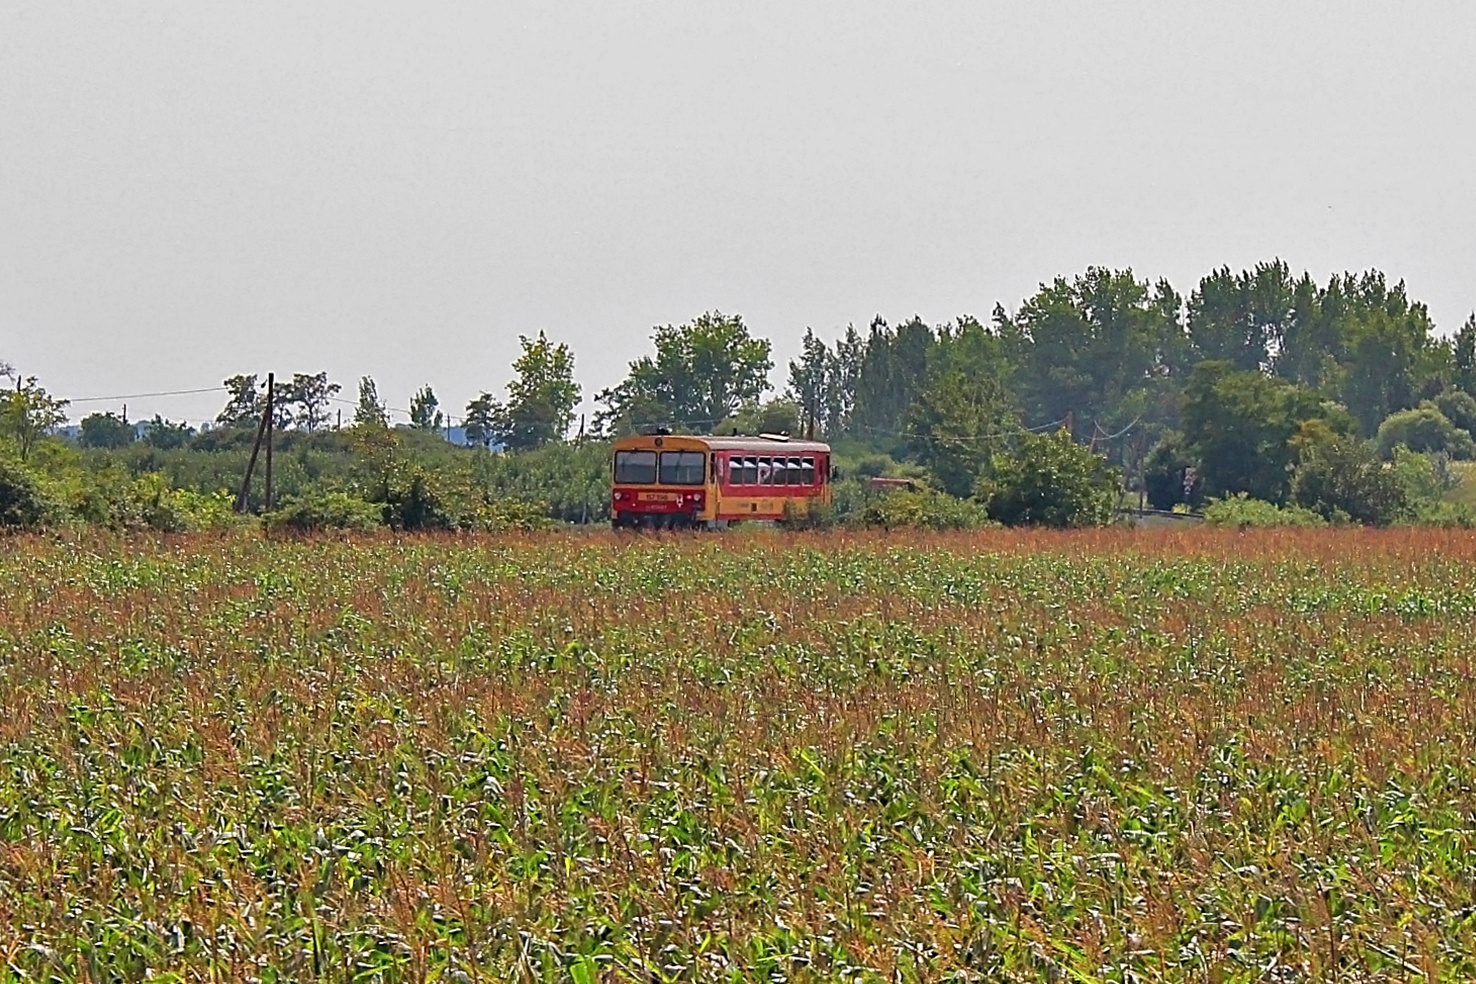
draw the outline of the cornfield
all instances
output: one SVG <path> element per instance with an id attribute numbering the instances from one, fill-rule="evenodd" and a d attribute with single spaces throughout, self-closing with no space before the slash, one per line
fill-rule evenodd
<path id="1" fill-rule="evenodd" d="M 695 535 L 687 538 L 541 535 L 457 539 L 9 539 L 0 580 L 0 981 L 1265 981 L 1476 979 L 1476 536 L 1444 531 Z"/>

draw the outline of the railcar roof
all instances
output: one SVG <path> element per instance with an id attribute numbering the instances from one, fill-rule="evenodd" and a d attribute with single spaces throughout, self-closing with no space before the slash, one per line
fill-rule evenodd
<path id="1" fill-rule="evenodd" d="M 713 451 L 740 451 L 771 454 L 822 454 L 831 452 L 830 446 L 822 442 L 798 440 L 782 440 L 753 436 L 732 436 L 682 435 L 661 435 L 665 440 L 697 442 Z M 644 448 L 654 446 L 655 435 L 625 437 L 616 442 L 616 446 L 622 449 L 633 447 Z"/>

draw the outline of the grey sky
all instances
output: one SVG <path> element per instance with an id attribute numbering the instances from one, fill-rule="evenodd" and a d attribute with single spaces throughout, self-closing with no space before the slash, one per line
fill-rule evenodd
<path id="1" fill-rule="evenodd" d="M 1186 294 L 1210 267 L 1279 257 L 1318 276 L 1375 266 L 1406 282 L 1449 332 L 1476 304 L 1476 4 L 1363 2 L 813 3 L 230 3 L 0 2 L 0 354 L 62 395 L 80 397 L 211 386 L 233 372 L 329 370 L 350 396 L 358 375 L 371 374 L 393 407 L 427 381 L 456 412 L 480 389 L 502 390 L 521 332 L 571 342 L 587 396 L 622 377 L 626 363 L 646 351 L 652 324 L 684 321 L 709 308 L 738 313 L 776 344 L 776 385 L 807 324 L 825 336 L 875 315 L 936 321 L 1018 304 L 1041 281 L 1101 263 L 1169 279 Z M 222 401 L 209 396 L 130 401 L 131 416 L 210 417 Z"/>

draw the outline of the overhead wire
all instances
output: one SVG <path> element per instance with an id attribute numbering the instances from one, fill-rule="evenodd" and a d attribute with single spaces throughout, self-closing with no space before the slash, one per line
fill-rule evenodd
<path id="1" fill-rule="evenodd" d="M 995 434 L 964 436 L 947 439 L 953 443 L 972 445 L 990 443 L 1012 437 L 1022 432 L 1040 433 L 1057 427 L 1065 423 L 1069 418 L 1064 417 L 1049 423 L 999 432 Z M 918 438 L 920 434 L 894 431 L 862 424 L 859 427 L 873 434 L 901 438 Z"/>
<path id="2" fill-rule="evenodd" d="M 181 390 L 94 397 L 72 398 L 67 401 L 72 404 L 106 402 L 188 395 L 194 395 L 228 391 L 224 385 L 204 388 Z"/>
<path id="3" fill-rule="evenodd" d="M 1106 434 L 1095 420 L 1094 423 L 1094 428 L 1096 432 L 1094 436 L 1094 440 L 1110 441 L 1115 440 L 1125 435 L 1135 427 L 1141 420 L 1141 414 L 1115 434 Z"/>
<path id="4" fill-rule="evenodd" d="M 228 386 L 214 386 L 192 389 L 74 398 L 67 400 L 71 404 L 100 403 L 224 392 L 228 392 Z M 975 444 L 990 443 L 1013 436 L 1021 431 L 1039 433 L 1056 428 L 1068 421 L 1068 416 L 1046 423 L 993 434 L 951 438 L 952 443 Z M 1110 441 L 1123 437 L 1141 421 L 1140 415 L 1115 434 L 1107 434 L 1094 420 L 1095 440 Z M 916 438 L 918 434 L 859 424 L 860 428 L 876 435 L 900 438 Z M 729 418 L 685 420 L 685 424 L 692 426 L 704 425 L 715 426 Z M 330 403 L 358 407 L 358 401 L 336 396 L 327 398 Z M 385 412 L 411 417 L 411 411 L 403 408 L 385 406 Z M 455 420 L 462 419 L 448 413 L 442 415 L 448 426 Z"/>

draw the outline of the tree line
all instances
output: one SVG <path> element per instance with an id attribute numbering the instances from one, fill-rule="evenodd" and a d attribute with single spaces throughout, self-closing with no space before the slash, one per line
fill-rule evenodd
<path id="1" fill-rule="evenodd" d="M 621 382 L 595 394 L 596 413 L 577 435 L 571 432 L 583 390 L 575 378 L 575 354 L 567 343 L 524 335 L 502 399 L 483 391 L 459 415 L 469 444 L 517 453 L 664 426 L 680 432 L 789 432 L 824 438 L 861 461 L 871 456 L 953 497 L 995 503 L 1002 483 L 1031 455 L 1056 454 L 1037 438 L 1061 432 L 1107 467 L 1078 469 L 1160 508 L 1196 508 L 1210 498 L 1244 495 L 1280 506 L 1303 504 L 1330 516 L 1384 522 L 1405 507 L 1389 479 L 1397 453 L 1426 455 L 1432 469 L 1446 476 L 1445 462 L 1476 455 L 1476 314 L 1448 339 L 1438 336 L 1427 309 L 1379 271 L 1333 276 L 1323 284 L 1275 259 L 1246 270 L 1211 270 L 1185 297 L 1166 281 L 1148 282 L 1127 271 L 1095 267 L 1045 284 L 1012 311 L 998 304 L 987 321 L 967 316 L 933 326 L 915 317 L 894 325 L 877 316 L 864 330 L 851 326 L 829 343 L 808 328 L 779 388 L 772 386 L 773 345 L 750 331 L 741 316 L 713 312 L 652 330 L 650 353 L 631 361 Z M 261 377 L 244 373 L 225 380 L 227 400 L 208 435 L 158 417 L 142 429 L 108 413 L 84 416 L 79 441 L 86 448 L 120 448 L 139 439 L 156 448 L 218 449 L 259 420 L 266 401 Z M 310 435 L 326 429 L 341 387 L 321 372 L 294 374 L 278 383 L 273 404 L 276 428 Z M 66 404 L 8 371 L 13 382 L 0 423 L 21 460 L 66 418 Z M 355 428 L 388 428 L 389 415 L 372 378 L 363 377 L 350 423 Z M 450 422 L 429 384 L 417 391 L 410 407 L 411 429 L 434 433 Z"/>

